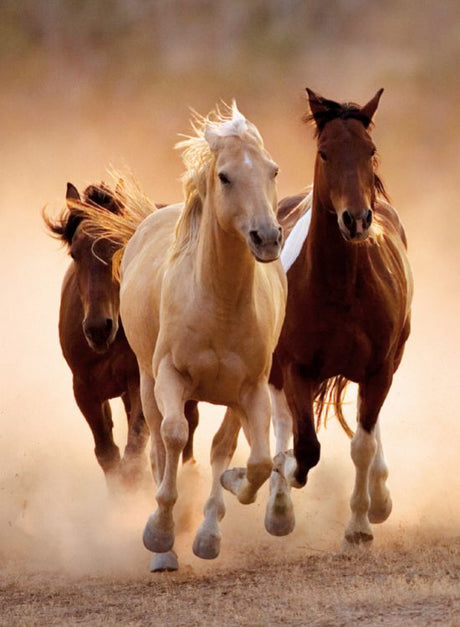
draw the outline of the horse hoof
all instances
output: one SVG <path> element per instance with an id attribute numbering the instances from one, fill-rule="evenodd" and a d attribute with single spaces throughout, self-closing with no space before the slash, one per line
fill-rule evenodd
<path id="1" fill-rule="evenodd" d="M 390 498 L 387 498 L 384 503 L 377 506 L 371 502 L 371 505 L 368 514 L 369 521 L 374 524 L 382 523 L 387 520 L 391 513 L 392 509 L 392 502 Z"/>
<path id="2" fill-rule="evenodd" d="M 345 539 L 349 545 L 357 546 L 358 545 L 368 545 L 373 539 L 372 533 L 356 531 L 354 532 L 349 532 L 345 534 Z"/>
<path id="3" fill-rule="evenodd" d="M 198 531 L 193 544 L 193 553 L 198 557 L 202 559 L 211 560 L 217 558 L 220 552 L 221 539 L 220 534 L 207 533 Z"/>
<path id="4" fill-rule="evenodd" d="M 265 520 L 264 522 L 266 531 L 273 536 L 285 536 L 290 534 L 295 528 L 295 516 L 292 503 L 289 497 L 282 493 L 276 495 L 274 498 L 269 500 L 266 511 Z"/>
<path id="5" fill-rule="evenodd" d="M 239 487 L 246 476 L 246 468 L 233 468 L 225 471 L 221 476 L 220 481 L 223 488 L 237 495 Z"/>
<path id="6" fill-rule="evenodd" d="M 143 543 L 146 549 L 154 553 L 164 553 L 168 552 L 172 549 L 174 542 L 174 535 L 173 530 L 159 530 L 155 524 L 154 516 L 151 516 L 147 522 L 143 534 Z"/>
<path id="7" fill-rule="evenodd" d="M 164 553 L 157 553 L 153 555 L 151 560 L 150 567 L 150 572 L 172 572 L 178 570 L 178 561 L 177 556 L 174 551 L 168 551 Z"/>

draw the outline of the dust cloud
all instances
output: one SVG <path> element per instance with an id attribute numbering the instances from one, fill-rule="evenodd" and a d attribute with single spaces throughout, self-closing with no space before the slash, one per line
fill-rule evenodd
<path id="1" fill-rule="evenodd" d="M 8 121 L 0 175 L 2 330 L 0 342 L 0 503 L 0 562 L 21 564 L 24 570 L 55 570 L 72 573 L 123 573 L 138 577 L 147 572 L 150 557 L 141 542 L 143 526 L 155 505 L 153 482 L 142 491 L 110 499 L 102 473 L 95 460 L 90 432 L 74 401 L 70 373 L 59 349 L 57 330 L 60 286 L 68 261 L 65 251 L 46 235 L 39 213 L 46 203 L 51 214 L 62 209 L 67 180 L 80 187 L 107 178 L 106 168 L 130 166 L 148 195 L 155 201 L 172 202 L 181 198 L 181 159 L 172 149 L 178 133 L 189 131 L 189 105 L 205 114 L 221 98 L 228 101 L 235 95 L 242 111 L 259 127 L 269 151 L 280 165 L 279 196 L 298 192 L 311 182 L 314 153 L 312 131 L 299 122 L 306 106 L 301 94 L 305 83 L 332 98 L 365 101 L 383 84 L 386 88 L 373 132 L 382 160 L 380 171 L 406 226 L 415 281 L 413 328 L 402 364 L 381 414 L 383 442 L 390 472 L 393 512 L 387 523 L 375 527 L 375 548 L 429 537 L 446 540 L 459 533 L 460 511 L 458 398 L 460 314 L 458 231 L 460 220 L 456 207 L 458 171 L 458 135 L 449 131 L 455 119 L 455 95 L 442 103 L 442 121 L 430 117 L 436 103 L 417 82 L 403 85 L 390 71 L 389 38 L 373 71 L 350 44 L 342 50 L 351 72 L 339 73 L 332 62 L 316 51 L 281 77 L 252 89 L 249 82 L 200 80 L 158 81 L 159 88 L 146 83 L 105 97 L 105 86 L 88 99 L 73 75 L 59 75 L 59 98 L 50 87 L 35 93 L 20 90 L 15 83 L 0 101 L 1 116 Z M 354 476 L 347 438 L 333 419 L 321 432 L 322 460 L 312 472 L 307 487 L 294 494 L 297 527 L 288 538 L 271 538 L 262 528 L 268 488 L 263 488 L 255 505 L 242 506 L 227 494 L 221 556 L 214 562 L 202 562 L 192 555 L 191 546 L 210 484 L 209 446 L 223 414 L 221 408 L 203 405 L 196 440 L 196 465 L 181 471 L 177 545 L 181 568 L 207 572 L 249 562 L 255 552 L 274 557 L 340 549 Z M 115 439 L 122 449 L 127 432 L 120 404 L 114 403 Z M 249 449 L 241 436 L 234 464 L 243 465 Z M 349 415 L 355 410 L 350 398 Z"/>

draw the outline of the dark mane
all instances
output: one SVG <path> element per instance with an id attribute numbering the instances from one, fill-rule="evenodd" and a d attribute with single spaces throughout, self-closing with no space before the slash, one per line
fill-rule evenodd
<path id="1" fill-rule="evenodd" d="M 370 127 L 372 123 L 371 119 L 364 113 L 362 111 L 360 106 L 354 103 L 343 103 L 341 104 L 334 101 L 322 98 L 321 102 L 326 108 L 320 112 L 313 114 L 306 114 L 303 121 L 307 122 L 314 121 L 316 125 L 316 131 L 315 136 L 318 137 L 326 124 L 332 120 L 337 119 L 355 119 L 363 123 L 363 124 L 366 129 Z"/>
<path id="2" fill-rule="evenodd" d="M 116 193 L 112 192 L 110 188 L 103 183 L 98 186 L 94 185 L 90 185 L 84 190 L 83 197 L 85 202 L 94 206 L 103 208 L 113 213 L 118 214 L 122 211 L 122 204 Z"/>
<path id="3" fill-rule="evenodd" d="M 70 199 L 70 206 L 63 210 L 59 216 L 54 220 L 49 217 L 43 209 L 42 214 L 43 219 L 51 235 L 62 241 L 65 245 L 70 245 L 77 229 L 80 224 L 85 217 L 83 210 L 79 209 L 79 205 L 87 205 L 119 214 L 122 209 L 122 204 L 114 192 L 107 186 L 103 182 L 99 185 L 90 185 L 83 191 L 83 201 L 80 202 L 76 199 Z"/>

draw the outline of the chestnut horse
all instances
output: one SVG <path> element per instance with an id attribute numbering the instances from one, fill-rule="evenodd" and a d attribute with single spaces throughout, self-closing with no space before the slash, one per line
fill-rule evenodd
<path id="1" fill-rule="evenodd" d="M 277 205 L 275 179 L 278 169 L 265 150 L 259 132 L 238 110 L 235 103 L 227 116 L 218 111 L 205 118 L 195 119 L 196 135 L 180 143 L 186 168 L 184 178 L 185 204 L 165 207 L 146 218 L 127 242 L 121 264 L 121 315 L 128 339 L 137 357 L 140 369 L 142 406 L 151 433 L 153 470 L 158 486 L 156 512 L 148 519 L 144 532 L 144 544 L 150 550 L 164 556 L 170 568 L 177 567 L 173 553 L 174 535 L 173 509 L 178 495 L 176 481 L 178 458 L 188 439 L 188 425 L 184 415 L 184 405 L 188 400 L 209 402 L 229 407 L 224 420 L 213 441 L 211 454 L 212 488 L 204 509 L 205 518 L 197 533 L 193 547 L 195 554 L 204 559 L 216 558 L 220 549 L 219 522 L 225 514 L 221 478 L 235 449 L 238 432 L 242 424 L 251 449 L 246 469 L 227 470 L 222 480 L 242 503 L 251 503 L 272 470 L 269 442 L 270 404 L 268 380 L 272 359 L 284 316 L 286 295 L 286 279 L 279 260 L 282 241 L 281 229 L 276 220 Z"/>
<path id="2" fill-rule="evenodd" d="M 67 208 L 57 220 L 52 220 L 44 214 L 44 220 L 52 235 L 57 237 L 67 246 L 72 262 L 63 280 L 59 321 L 59 335 L 62 351 L 73 375 L 73 387 L 75 399 L 92 432 L 95 444 L 95 455 L 111 487 L 135 485 L 141 478 L 144 470 L 144 451 L 148 437 L 148 430 L 141 410 L 137 361 L 129 346 L 119 319 L 119 283 L 113 279 L 111 257 L 120 246 L 116 239 L 96 238 L 85 229 L 84 207 L 92 207 L 100 213 L 120 214 L 123 206 L 120 194 L 113 192 L 104 185 L 91 185 L 84 190 L 82 200 L 77 189 L 69 182 L 66 195 Z M 122 460 L 112 434 L 113 425 L 109 399 L 121 397 L 126 411 L 128 422 L 127 443 Z M 195 425 L 197 418 L 196 407 L 189 407 L 188 417 Z M 191 440 L 184 454 L 185 461 L 193 456 Z"/>
<path id="3" fill-rule="evenodd" d="M 288 271 L 288 297 L 285 321 L 276 351 L 271 379 L 278 389 L 283 387 L 293 419 L 294 452 L 275 457 L 275 465 L 280 474 L 272 480 L 271 508 L 285 519 L 285 534 L 295 526 L 292 505 L 287 491 L 289 486 L 302 487 L 306 484 L 308 471 L 319 462 L 320 448 L 315 429 L 314 402 L 319 404 L 319 412 L 332 398 L 343 427 L 352 435 L 341 412 L 341 398 L 347 381 L 357 382 L 359 389 L 357 428 L 351 442 L 351 456 L 356 469 L 355 485 L 351 499 L 351 519 L 344 534 L 349 543 L 367 542 L 373 539 L 370 523 L 384 522 L 391 512 L 391 498 L 385 483 L 388 473 L 383 454 L 378 422 L 379 413 L 401 360 L 410 329 L 410 309 L 413 287 L 411 272 L 406 254 L 406 236 L 396 211 L 385 200 L 386 194 L 376 171 L 376 150 L 369 131 L 383 89 L 364 106 L 335 103 L 308 90 L 311 118 L 316 126 L 317 145 L 310 227 L 299 253 Z M 290 419 L 287 409 L 278 406 L 278 431 L 287 449 Z M 271 531 L 269 516 L 267 528 Z"/>

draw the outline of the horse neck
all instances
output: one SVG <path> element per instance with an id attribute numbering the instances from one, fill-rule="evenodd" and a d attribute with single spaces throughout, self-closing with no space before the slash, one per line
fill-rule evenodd
<path id="1" fill-rule="evenodd" d="M 344 286 L 354 287 L 357 276 L 359 247 L 348 244 L 340 233 L 336 214 L 329 199 L 327 194 L 321 194 L 318 189 L 314 187 L 312 203 L 312 213 L 311 222 L 307 238 L 301 253 L 304 257 L 303 267 L 308 269 L 306 276 L 317 279 L 330 287 L 335 284 L 339 284 L 342 290 Z"/>
<path id="2" fill-rule="evenodd" d="M 244 295 L 251 295 L 256 262 L 247 245 L 240 237 L 225 230 L 220 226 L 216 218 L 212 198 L 207 196 L 203 209 L 198 240 L 196 268 L 199 282 L 205 288 L 210 290 L 214 297 L 230 305 L 235 304 L 241 304 Z"/>

